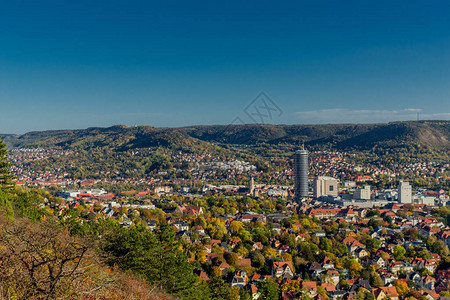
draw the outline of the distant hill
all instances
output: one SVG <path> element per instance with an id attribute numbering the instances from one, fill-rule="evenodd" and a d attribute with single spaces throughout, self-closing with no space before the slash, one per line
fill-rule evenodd
<path id="1" fill-rule="evenodd" d="M 196 126 L 180 128 L 191 136 L 204 141 L 221 143 L 242 144 L 249 144 L 266 143 L 275 145 L 284 143 L 298 145 L 302 143 L 308 146 L 328 146 L 339 149 L 369 149 L 375 147 L 395 147 L 401 144 L 408 144 L 421 145 L 438 149 L 450 149 L 450 121 L 422 121 L 418 122 L 395 122 L 384 124 L 337 124 L 315 125 L 241 125 L 219 126 Z"/>
<path id="2" fill-rule="evenodd" d="M 226 144 L 251 145 L 265 143 L 271 145 L 278 145 L 282 144 L 299 145 L 303 143 L 309 147 L 324 147 L 344 150 L 348 149 L 367 150 L 374 148 L 392 148 L 410 146 L 418 146 L 436 150 L 450 150 L 450 121 L 425 121 L 415 122 L 395 122 L 384 124 L 342 124 L 308 125 L 235 125 L 223 126 L 219 125 L 201 126 L 193 126 L 177 128 L 156 128 L 149 126 L 130 127 L 119 125 L 107 128 L 91 128 L 79 130 L 60 130 L 32 132 L 21 135 L 4 135 L 3 137 L 10 147 L 36 147 L 70 149 L 88 149 L 107 147 L 117 151 L 159 146 L 174 149 L 190 148 L 194 151 L 199 148 Z"/>
<path id="3" fill-rule="evenodd" d="M 30 132 L 23 135 L 6 135 L 4 138 L 10 148 L 30 147 L 55 148 L 59 149 L 76 150 L 82 149 L 86 150 L 106 147 L 117 151 L 128 150 L 138 148 L 158 147 L 159 146 L 174 149 L 193 146 L 207 146 L 209 143 L 198 140 L 175 128 L 163 129 L 159 129 L 149 126 L 129 127 L 121 125 L 105 128 L 96 127 L 79 130 L 59 130 Z"/>

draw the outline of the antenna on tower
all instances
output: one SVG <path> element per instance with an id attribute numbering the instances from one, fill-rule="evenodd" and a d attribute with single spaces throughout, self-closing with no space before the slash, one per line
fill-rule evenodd
<path id="1" fill-rule="evenodd" d="M 304 149 L 304 141 L 303 140 L 299 140 L 299 146 L 303 151 Z"/>

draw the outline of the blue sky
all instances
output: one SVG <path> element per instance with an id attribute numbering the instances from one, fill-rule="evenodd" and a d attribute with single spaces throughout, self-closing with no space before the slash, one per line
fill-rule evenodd
<path id="1" fill-rule="evenodd" d="M 120 124 L 130 125 L 175 126 L 202 124 L 228 124 L 237 118 L 244 123 L 253 123 L 243 111 L 262 90 L 283 111 L 266 122 L 282 124 L 381 122 L 416 119 L 418 111 L 421 119 L 450 119 L 450 3 L 446 1 L 322 1 L 318 0 L 304 1 L 166 1 L 31 1 L 17 1 L 3 2 L 0 12 L 0 133 L 22 133 L 35 130 L 74 128 Z"/>

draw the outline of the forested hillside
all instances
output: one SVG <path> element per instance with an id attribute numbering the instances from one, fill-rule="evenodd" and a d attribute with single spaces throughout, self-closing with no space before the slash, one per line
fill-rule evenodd
<path id="1" fill-rule="evenodd" d="M 80 130 L 64 130 L 32 132 L 21 135 L 7 135 L 3 137 L 10 147 L 56 147 L 66 149 L 88 149 L 106 147 L 121 150 L 160 146 L 175 149 L 185 148 L 194 150 L 199 147 L 208 147 L 207 143 L 232 144 L 250 144 L 267 143 L 275 145 L 284 143 L 297 145 L 301 143 L 312 146 L 333 147 L 339 149 L 347 149 L 351 148 L 366 149 L 374 147 L 395 147 L 401 144 L 421 145 L 433 148 L 439 148 L 450 149 L 450 121 L 426 121 L 410 122 L 396 122 L 384 124 L 337 124 L 315 125 L 258 125 L 254 124 L 244 125 L 222 125 L 196 126 L 176 128 L 155 128 L 148 126 L 129 127 L 119 125 L 107 128 L 91 128 Z"/>
<path id="2" fill-rule="evenodd" d="M 366 149 L 376 146 L 393 147 L 403 143 L 420 144 L 434 148 L 442 148 L 450 149 L 450 121 L 423 121 L 419 122 L 396 122 L 385 124 L 337 124 L 315 125 L 241 125 L 219 126 L 200 126 L 180 128 L 190 135 L 199 139 L 210 142 L 255 144 L 259 143 L 282 144 L 280 143 L 295 144 L 304 143 L 311 146 L 329 146 L 338 149 L 347 149 L 351 148 Z"/>

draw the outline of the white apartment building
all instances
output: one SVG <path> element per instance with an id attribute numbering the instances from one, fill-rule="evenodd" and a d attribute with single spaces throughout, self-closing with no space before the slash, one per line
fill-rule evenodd
<path id="1" fill-rule="evenodd" d="M 326 176 L 320 176 L 313 180 L 315 181 L 313 185 L 314 189 L 314 197 L 317 198 L 323 196 L 330 196 L 337 197 L 338 195 L 338 187 L 337 180 L 334 178 Z"/>
<path id="2" fill-rule="evenodd" d="M 398 187 L 398 199 L 399 203 L 412 203 L 412 188 L 409 183 L 410 182 L 404 181 L 400 181 Z"/>
<path id="3" fill-rule="evenodd" d="M 370 200 L 371 198 L 371 190 L 370 185 L 364 185 L 363 188 L 357 188 L 354 193 L 353 196 L 354 199 Z"/>

